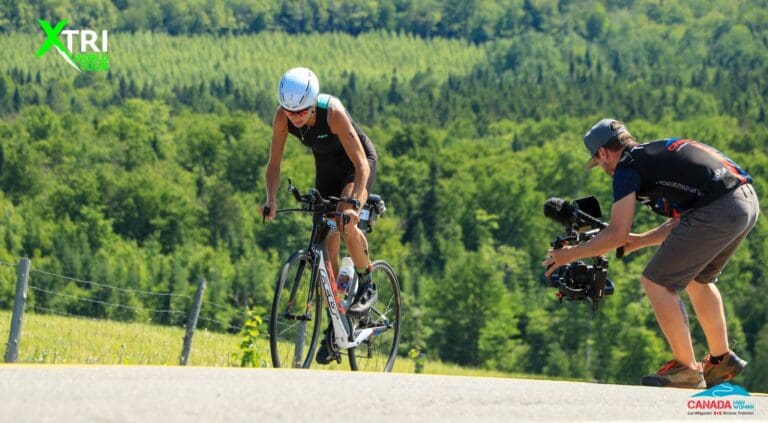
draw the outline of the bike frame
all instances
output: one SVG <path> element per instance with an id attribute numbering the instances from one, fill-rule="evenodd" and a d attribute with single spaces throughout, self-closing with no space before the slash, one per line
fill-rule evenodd
<path id="1" fill-rule="evenodd" d="M 314 214 L 313 219 L 313 229 L 308 248 L 309 254 L 313 261 L 310 289 L 314 292 L 316 288 L 315 284 L 319 282 L 320 291 L 323 295 L 331 322 L 333 326 L 336 345 L 341 349 L 347 349 L 356 347 L 373 335 L 380 334 L 385 327 L 373 327 L 355 330 L 354 333 L 350 333 L 349 321 L 346 317 L 345 307 L 340 298 L 335 279 L 329 259 L 328 238 L 338 231 L 335 221 L 328 219 L 321 214 Z"/>

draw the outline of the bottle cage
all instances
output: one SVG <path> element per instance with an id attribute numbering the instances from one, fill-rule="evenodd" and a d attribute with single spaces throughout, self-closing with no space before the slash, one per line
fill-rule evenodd
<path id="1" fill-rule="evenodd" d="M 377 217 L 384 214 L 386 210 L 386 206 L 384 200 L 378 195 L 374 194 L 370 194 L 365 204 L 360 211 L 360 221 L 358 225 L 359 228 L 367 233 L 372 231 L 377 221 Z"/>

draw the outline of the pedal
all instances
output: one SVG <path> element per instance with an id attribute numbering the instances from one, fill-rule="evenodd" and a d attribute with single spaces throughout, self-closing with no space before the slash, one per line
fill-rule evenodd
<path id="1" fill-rule="evenodd" d="M 367 328 L 375 326 L 375 324 L 370 317 L 369 315 L 370 309 L 368 313 L 367 311 L 364 315 L 361 316 L 359 321 L 358 328 Z"/>

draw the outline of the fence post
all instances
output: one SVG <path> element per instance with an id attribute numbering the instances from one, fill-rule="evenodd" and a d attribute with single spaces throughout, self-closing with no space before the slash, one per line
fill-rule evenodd
<path id="1" fill-rule="evenodd" d="M 16 362 L 18 358 L 20 340 L 21 336 L 23 315 L 26 303 L 29 272 L 31 265 L 31 261 L 27 258 L 20 258 L 17 270 L 17 281 L 12 318 L 11 326 L 5 356 L 5 363 L 11 363 Z"/>
<path id="2" fill-rule="evenodd" d="M 192 341 L 192 340 L 196 327 L 202 304 L 203 293 L 204 293 L 206 286 L 206 281 L 202 277 L 199 281 L 198 289 L 195 296 L 193 304 L 191 308 L 184 338 L 182 353 L 180 359 L 180 365 L 186 366 L 188 364 Z"/>

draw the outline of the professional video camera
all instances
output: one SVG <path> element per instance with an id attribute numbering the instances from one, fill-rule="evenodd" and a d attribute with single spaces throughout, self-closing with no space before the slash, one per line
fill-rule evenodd
<path id="1" fill-rule="evenodd" d="M 615 286 L 613 282 L 607 278 L 608 266 L 608 259 L 603 256 L 592 257 L 592 264 L 589 265 L 582 261 L 576 261 L 557 268 L 550 276 L 548 282 L 550 287 L 558 288 L 557 297 L 561 303 L 564 298 L 570 301 L 589 301 L 592 305 L 593 313 L 597 312 L 599 302 L 604 296 L 613 294 Z M 545 216 L 563 225 L 565 229 L 566 235 L 558 236 L 551 244 L 554 249 L 560 249 L 567 245 L 577 245 L 588 241 L 608 225 L 600 219 L 601 213 L 598 200 L 592 196 L 570 202 L 559 198 L 550 198 L 544 205 L 544 212 Z M 616 255 L 620 259 L 623 255 L 623 248 L 619 248 Z"/>

